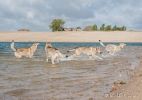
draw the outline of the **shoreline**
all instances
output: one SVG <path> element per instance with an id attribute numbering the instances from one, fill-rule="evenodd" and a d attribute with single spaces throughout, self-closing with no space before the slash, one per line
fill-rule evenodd
<path id="1" fill-rule="evenodd" d="M 142 86 L 142 58 L 140 58 L 140 64 L 138 68 L 134 71 L 134 74 L 128 82 L 128 83 L 125 84 L 120 86 L 119 88 L 118 86 L 118 89 L 112 92 L 108 93 L 106 97 L 104 97 L 104 100 L 141 100 L 142 96 L 142 88 L 141 90 Z"/>
<path id="2" fill-rule="evenodd" d="M 12 42 L 10 41 L 15 40 L 15 42 L 69 42 L 67 43 L 72 42 L 70 43 L 77 42 L 98 42 L 98 40 L 102 40 L 104 42 L 142 42 L 142 32 L 135 32 L 123 31 L 119 31 L 111 32 L 113 31 L 107 32 L 98 31 L 94 32 L 84 31 L 80 31 L 76 32 L 72 31 L 70 32 L 0 32 L 0 42 Z"/>
<path id="3" fill-rule="evenodd" d="M 16 41 L 14 42 L 21 43 L 26 43 L 31 42 L 31 43 L 35 42 L 44 43 L 49 42 L 50 43 L 50 41 Z M 55 42 L 54 41 L 52 42 L 51 43 L 100 43 L 98 42 L 61 42 L 63 41 Z M 108 44 L 109 43 L 115 43 L 113 44 L 118 43 L 135 43 L 133 44 L 138 43 L 142 43 L 142 42 L 123 42 L 119 41 L 121 42 L 117 41 L 119 42 L 103 42 Z M 6 43 L 11 43 L 11 41 L 0 41 L 0 43 L 3 43 L 8 42 Z"/>

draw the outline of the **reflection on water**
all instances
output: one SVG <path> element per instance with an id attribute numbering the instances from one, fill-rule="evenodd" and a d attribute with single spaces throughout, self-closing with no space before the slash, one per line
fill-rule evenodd
<path id="1" fill-rule="evenodd" d="M 40 45 L 33 59 L 21 58 L 23 59 L 17 59 L 13 56 L 13 52 L 9 49 L 9 43 L 0 43 L 0 100 L 89 100 L 89 98 L 94 100 L 101 100 L 105 93 L 109 92 L 114 81 L 120 80 L 127 81 L 133 73 L 135 68 L 139 65 L 139 58 L 141 55 L 142 47 L 138 46 L 128 46 L 122 50 L 123 51 L 114 56 L 105 57 L 104 60 L 78 60 L 84 57 L 82 57 L 77 60 L 64 61 L 58 64 L 54 65 L 45 62 L 44 42 Z M 64 53 L 71 48 L 75 47 L 79 45 L 64 43 L 60 44 L 56 43 L 52 45 L 54 45 L 60 49 Z M 30 46 L 32 43 L 20 43 L 16 45 L 19 47 L 26 46 Z M 82 46 L 96 46 L 96 44 L 91 44 L 79 44 Z"/>

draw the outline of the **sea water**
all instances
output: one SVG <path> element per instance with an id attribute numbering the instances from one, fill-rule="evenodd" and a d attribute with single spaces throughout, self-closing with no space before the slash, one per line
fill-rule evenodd
<path id="1" fill-rule="evenodd" d="M 74 58 L 70 59 L 65 59 L 59 63 L 54 65 L 49 62 L 47 63 L 44 49 L 45 43 L 41 42 L 36 52 L 32 59 L 26 58 L 17 59 L 14 55 L 14 52 L 10 48 L 10 42 L 1 42 L 0 45 L 0 100 L 87 100 L 91 99 L 96 100 L 101 100 L 105 95 L 111 91 L 112 86 L 114 82 L 118 81 L 122 81 L 127 82 L 131 77 L 138 66 L 139 66 L 142 48 L 142 43 L 125 43 L 128 45 L 124 49 L 113 56 L 108 56 L 104 57 L 101 55 L 97 55 L 103 58 L 103 60 L 95 59 L 89 59 L 84 54 L 79 57 Z M 52 45 L 60 50 L 64 54 L 69 56 L 73 54 L 73 52 L 68 53 L 67 51 L 75 47 L 82 46 L 90 47 L 88 46 L 100 46 L 99 43 L 52 43 Z M 23 42 L 16 42 L 15 45 L 17 48 L 26 47 L 30 47 L 33 43 Z M 104 43 L 107 45 L 108 43 Z M 116 45 L 119 43 L 115 43 Z"/>

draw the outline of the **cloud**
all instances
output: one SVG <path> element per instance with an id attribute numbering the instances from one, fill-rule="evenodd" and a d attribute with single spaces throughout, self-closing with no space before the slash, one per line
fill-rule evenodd
<path id="1" fill-rule="evenodd" d="M 117 25 L 125 25 L 130 28 L 142 28 L 142 18 L 141 20 L 142 12 L 142 1 L 140 0 L 13 0 L 6 0 L 2 1 L 2 0 L 0 2 L 0 22 L 3 24 L 0 24 L 0 31 L 6 30 L 13 31 L 14 31 L 20 28 L 28 28 L 32 30 L 33 31 L 49 31 L 49 25 L 54 18 L 61 18 L 65 20 L 66 22 L 65 26 L 70 27 L 80 26 L 82 27 L 87 25 L 96 23 L 96 24 L 100 25 L 104 23 L 108 24 Z"/>

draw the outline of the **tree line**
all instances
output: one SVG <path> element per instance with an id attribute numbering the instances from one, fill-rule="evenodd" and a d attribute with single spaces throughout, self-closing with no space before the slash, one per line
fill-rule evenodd
<path id="1" fill-rule="evenodd" d="M 87 31 L 126 31 L 126 26 L 121 26 L 113 25 L 115 26 L 102 24 L 99 28 L 96 24 L 88 26 L 87 26 L 82 30 Z"/>
<path id="2" fill-rule="evenodd" d="M 98 25 L 94 24 L 94 25 L 87 26 L 82 30 L 85 31 L 126 31 L 126 26 L 121 26 L 113 25 L 115 26 L 102 24 L 99 28 Z M 49 27 L 50 27 L 50 28 L 53 32 L 56 31 L 64 31 L 64 27 L 65 21 L 61 19 L 54 19 L 51 23 Z"/>

